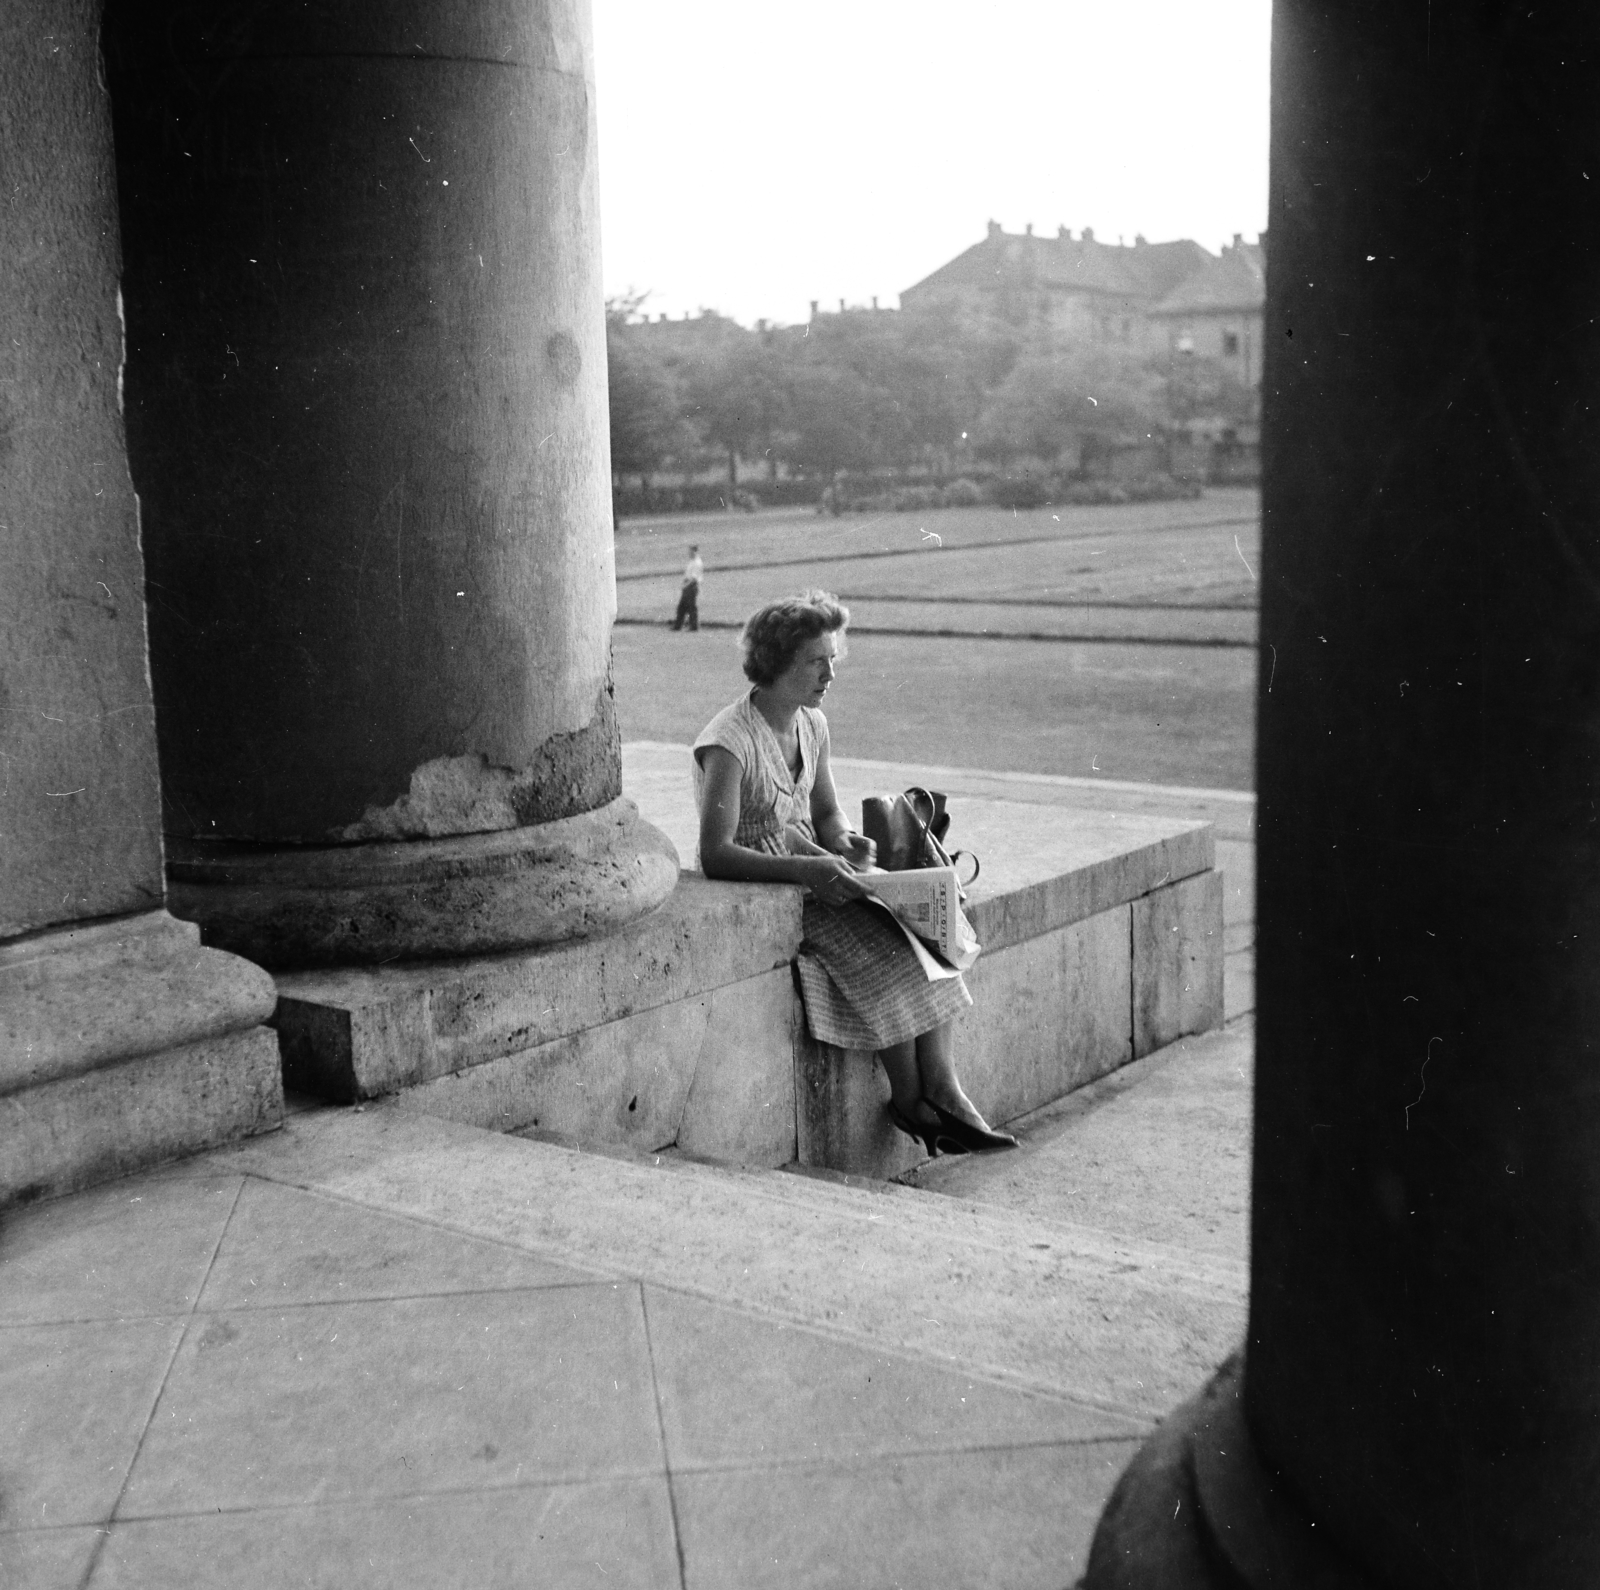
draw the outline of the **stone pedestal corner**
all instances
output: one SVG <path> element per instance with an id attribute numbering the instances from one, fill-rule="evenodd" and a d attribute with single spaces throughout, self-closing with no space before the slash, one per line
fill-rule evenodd
<path id="1" fill-rule="evenodd" d="M 201 945 L 197 928 L 159 910 L 131 917 L 47 930 L 0 946 L 0 1203 L 54 1196 L 281 1124 L 283 1100 L 276 1036 L 265 1026 L 277 999 L 271 976 L 253 964 Z"/>

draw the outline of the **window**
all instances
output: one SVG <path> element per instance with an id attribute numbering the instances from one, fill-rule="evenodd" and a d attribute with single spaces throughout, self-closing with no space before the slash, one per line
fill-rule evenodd
<path id="1" fill-rule="evenodd" d="M 1239 354 L 1239 337 L 1236 332 L 1224 331 L 1222 335 L 1222 351 L 1224 356 L 1235 357 Z"/>

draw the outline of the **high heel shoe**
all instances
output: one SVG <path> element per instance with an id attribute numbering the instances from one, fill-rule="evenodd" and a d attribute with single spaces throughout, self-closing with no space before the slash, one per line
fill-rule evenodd
<path id="1" fill-rule="evenodd" d="M 926 1100 L 940 1118 L 944 1135 L 954 1139 L 967 1153 L 1019 1147 L 1018 1139 L 1011 1134 L 986 1127 L 975 1126 L 941 1107 L 931 1100 Z"/>
<path id="2" fill-rule="evenodd" d="M 892 1101 L 887 1104 L 887 1114 L 892 1125 L 903 1134 L 921 1141 L 930 1157 L 936 1156 L 942 1152 L 953 1154 L 964 1154 L 968 1152 L 964 1144 L 952 1136 L 941 1123 L 922 1123 L 907 1116 Z"/>

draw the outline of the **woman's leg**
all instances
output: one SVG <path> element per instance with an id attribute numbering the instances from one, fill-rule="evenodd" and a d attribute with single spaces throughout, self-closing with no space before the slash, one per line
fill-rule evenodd
<path id="1" fill-rule="evenodd" d="M 922 1097 L 970 1124 L 987 1128 L 983 1117 L 964 1092 L 954 1067 L 953 1038 L 953 1022 L 947 1021 L 917 1037 L 914 1041 L 915 1056 Z"/>
<path id="2" fill-rule="evenodd" d="M 912 1119 L 923 1119 L 923 1114 L 919 1107 L 923 1092 L 918 1059 L 918 1040 L 913 1039 L 879 1050 L 879 1056 L 890 1083 L 893 1104 L 903 1114 Z M 930 1123 L 935 1119 L 930 1112 L 926 1118 Z"/>

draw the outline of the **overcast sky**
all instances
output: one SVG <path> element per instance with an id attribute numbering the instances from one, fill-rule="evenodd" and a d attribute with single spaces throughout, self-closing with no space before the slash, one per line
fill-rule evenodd
<path id="1" fill-rule="evenodd" d="M 981 237 L 991 217 L 1011 231 L 1093 227 L 1099 240 L 1192 237 L 1214 251 L 1239 231 L 1252 239 L 1265 224 L 1269 0 L 965 0 L 678 0 L 594 0 L 604 278 L 608 295 L 648 289 L 651 314 L 713 308 L 743 321 L 805 319 L 809 300 L 897 303 L 898 294 Z"/>

